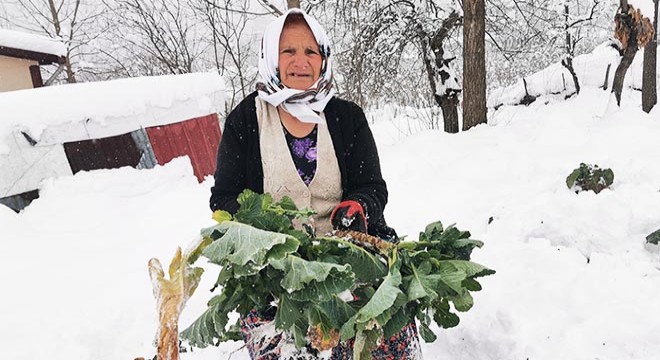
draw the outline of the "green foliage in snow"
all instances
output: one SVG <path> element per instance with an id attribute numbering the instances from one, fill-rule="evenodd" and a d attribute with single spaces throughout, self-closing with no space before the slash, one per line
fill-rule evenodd
<path id="1" fill-rule="evenodd" d="M 646 237 L 647 243 L 658 245 L 660 242 L 660 229 L 657 230 L 650 234 Z"/>
<path id="2" fill-rule="evenodd" d="M 614 172 L 610 169 L 601 169 L 596 165 L 581 163 L 579 167 L 576 169 L 567 177 L 566 182 L 568 188 L 576 192 L 587 191 L 592 190 L 597 194 L 604 189 L 608 188 L 612 185 L 614 178 Z"/>
<path id="3" fill-rule="evenodd" d="M 239 198 L 240 209 L 233 217 L 226 212 L 216 212 L 214 217 L 220 223 L 201 232 L 205 240 L 202 256 L 221 267 L 215 287 L 221 293 L 211 298 L 208 309 L 180 335 L 194 346 L 202 347 L 240 338 L 238 323 L 228 326 L 228 314 L 235 311 L 244 316 L 253 308 L 260 309 L 276 304 L 275 326 L 278 330 L 289 332 L 296 341 L 296 346 L 305 346 L 308 341 L 306 334 L 313 328 L 320 331 L 324 339 L 340 333 L 342 340 L 354 338 L 354 359 L 367 358 L 381 337 L 390 337 L 416 318 L 419 322 L 420 334 L 425 341 L 435 341 L 436 335 L 429 329 L 432 321 L 445 329 L 459 324 L 456 312 L 468 311 L 473 305 L 472 291 L 482 290 L 477 278 L 493 274 L 492 270 L 470 261 L 471 250 L 484 244 L 470 238 L 470 233 L 451 226 L 444 228 L 440 221 L 428 225 L 417 241 L 405 241 L 393 246 L 378 249 L 338 236 L 314 236 L 311 231 L 304 232 L 294 229 L 292 220 L 313 215 L 309 210 L 299 210 L 288 197 L 275 204 L 269 194 L 260 195 L 246 190 Z"/>

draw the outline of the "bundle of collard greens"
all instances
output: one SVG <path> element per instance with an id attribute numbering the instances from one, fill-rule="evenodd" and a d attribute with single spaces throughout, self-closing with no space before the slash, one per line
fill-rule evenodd
<path id="1" fill-rule="evenodd" d="M 235 311 L 244 316 L 252 309 L 263 309 L 275 303 L 277 307 L 274 323 L 277 329 L 289 333 L 299 348 L 310 344 L 321 351 L 336 346 L 338 342 L 354 338 L 354 359 L 368 358 L 382 336 L 390 337 L 416 318 L 419 323 L 420 334 L 427 343 L 437 339 L 429 327 L 433 320 L 442 328 L 457 326 L 460 318 L 452 311 L 451 302 L 455 311 L 468 311 L 474 303 L 470 292 L 482 290 L 476 278 L 492 274 L 493 270 L 469 261 L 472 248 L 483 246 L 481 241 L 469 239 L 470 233 L 451 226 L 444 229 L 440 221 L 428 225 L 417 241 L 408 241 L 392 244 L 371 237 L 345 233 L 328 236 L 314 236 L 311 231 L 294 230 L 292 219 L 309 217 L 314 212 L 298 209 L 288 197 L 275 204 L 269 194 L 260 195 L 247 190 L 238 197 L 240 210 L 233 216 L 220 210 L 213 215 L 219 225 L 202 230 L 201 255 L 222 267 L 216 283 L 221 292 L 209 301 L 209 308 L 180 336 L 193 346 L 204 347 L 228 340 L 240 340 L 239 323 L 227 326 L 229 313 Z"/>

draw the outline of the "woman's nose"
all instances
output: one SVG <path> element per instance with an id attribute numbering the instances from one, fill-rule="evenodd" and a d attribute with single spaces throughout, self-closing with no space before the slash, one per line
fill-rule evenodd
<path id="1" fill-rule="evenodd" d="M 308 63 L 308 62 L 305 56 L 304 55 L 296 54 L 294 57 L 294 63 L 293 61 L 294 66 L 296 66 L 300 68 L 304 68 L 307 67 Z"/>

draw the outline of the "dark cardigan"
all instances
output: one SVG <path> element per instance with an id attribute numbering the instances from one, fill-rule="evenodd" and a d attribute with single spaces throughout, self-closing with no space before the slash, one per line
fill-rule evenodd
<path id="1" fill-rule="evenodd" d="M 388 196 L 386 184 L 382 177 L 376 145 L 362 109 L 354 103 L 333 97 L 326 106 L 324 112 L 341 174 L 342 200 L 355 200 L 363 205 L 367 214 L 369 225 L 369 233 L 376 235 L 383 231 L 382 227 L 386 226 L 383 217 L 383 212 Z M 220 209 L 235 213 L 239 207 L 236 198 L 246 187 L 258 193 L 263 193 L 263 173 L 255 100 L 258 93 L 254 92 L 245 98 L 227 117 L 222 138 L 218 151 L 214 185 L 211 189 L 210 207 L 214 211 Z"/>

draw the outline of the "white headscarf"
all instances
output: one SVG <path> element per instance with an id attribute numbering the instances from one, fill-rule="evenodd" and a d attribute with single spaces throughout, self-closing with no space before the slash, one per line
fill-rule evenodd
<path id="1" fill-rule="evenodd" d="M 274 106 L 281 106 L 289 113 L 303 122 L 312 123 L 322 123 L 322 119 L 317 113 L 322 111 L 335 93 L 332 83 L 333 79 L 330 54 L 330 45 L 327 34 L 317 21 L 298 8 L 292 8 L 269 24 L 264 33 L 258 65 L 260 77 L 257 87 L 259 97 Z M 293 13 L 299 13 L 303 15 L 317 42 L 323 62 L 319 78 L 308 90 L 300 90 L 288 88 L 282 83 L 278 72 L 279 44 L 280 38 L 287 16 Z"/>

